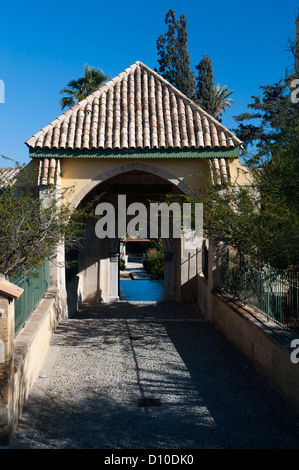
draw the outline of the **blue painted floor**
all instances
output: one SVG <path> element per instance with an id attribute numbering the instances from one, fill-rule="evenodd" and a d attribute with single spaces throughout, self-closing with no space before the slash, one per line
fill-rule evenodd
<path id="1" fill-rule="evenodd" d="M 143 280 L 120 280 L 120 300 L 133 301 L 161 301 L 163 296 L 164 286 L 164 280 L 149 280 L 145 279 Z"/>

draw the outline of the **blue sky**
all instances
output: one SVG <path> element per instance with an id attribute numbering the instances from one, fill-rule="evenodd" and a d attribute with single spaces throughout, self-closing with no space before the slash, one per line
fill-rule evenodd
<path id="1" fill-rule="evenodd" d="M 221 1 L 174 1 L 152 0 L 148 3 L 132 0 L 128 2 L 115 0 L 111 2 L 89 0 L 68 2 L 64 0 L 44 2 L 27 0 L 1 3 L 0 78 L 5 82 L 5 103 L 0 103 L 0 153 L 16 160 L 21 163 L 29 162 L 28 149 L 24 142 L 34 134 L 62 113 L 59 101 L 62 96 L 58 93 L 70 79 L 78 78 L 84 74 L 84 64 L 102 68 L 105 73 L 113 77 L 138 59 L 153 69 L 157 64 L 156 38 L 167 30 L 164 21 L 167 10 L 174 9 L 177 17 L 183 13 L 187 20 L 188 42 L 191 65 L 193 71 L 205 53 L 211 57 L 215 82 L 234 90 L 232 107 L 223 115 L 223 124 L 230 128 L 235 126 L 233 116 L 245 111 L 252 95 L 258 95 L 260 85 L 277 82 L 284 75 L 290 54 L 287 50 L 288 38 L 295 39 L 295 22 L 299 5 L 299 0 L 265 0 L 242 2 L 233 0 Z M 0 158 L 0 166 L 8 166 L 12 164 Z"/>

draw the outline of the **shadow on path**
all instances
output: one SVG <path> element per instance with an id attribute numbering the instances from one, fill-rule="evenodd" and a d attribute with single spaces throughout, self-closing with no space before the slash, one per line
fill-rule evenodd
<path id="1" fill-rule="evenodd" d="M 206 321 L 198 313 L 196 307 L 188 304 L 165 303 L 157 304 L 133 304 L 121 303 L 95 306 L 87 305 L 79 311 L 73 319 L 65 320 L 59 324 L 51 342 L 48 356 L 52 358 L 53 365 L 49 370 L 49 379 L 38 394 L 34 393 L 25 408 L 16 433 L 25 432 L 26 438 L 21 441 L 14 438 L 11 447 L 42 448 L 156 449 L 252 448 L 299 448 L 299 430 L 296 426 L 299 418 L 274 389 L 270 387 L 236 350 Z M 160 401 L 161 406 L 139 407 L 138 400 L 143 398 L 153 398 Z M 38 401 L 39 409 L 33 420 L 33 410 Z M 42 379 L 38 379 L 34 389 L 39 387 Z"/>

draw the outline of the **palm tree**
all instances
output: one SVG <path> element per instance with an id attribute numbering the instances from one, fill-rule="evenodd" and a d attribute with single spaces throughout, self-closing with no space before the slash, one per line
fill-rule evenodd
<path id="1" fill-rule="evenodd" d="M 214 91 L 215 98 L 216 104 L 216 117 L 219 121 L 222 113 L 223 112 L 225 112 L 227 107 L 231 107 L 231 103 L 234 101 L 228 96 L 230 96 L 234 93 L 232 92 L 234 91 L 226 89 L 227 85 L 220 87 L 219 83 L 215 86 Z"/>
<path id="2" fill-rule="evenodd" d="M 83 77 L 82 77 L 77 80 L 71 80 L 60 92 L 61 94 L 65 93 L 70 96 L 63 97 L 60 101 L 62 109 L 73 106 L 80 101 L 88 96 L 95 91 L 111 77 L 105 75 L 101 69 L 100 69 L 86 65 L 84 67 L 85 72 Z"/>

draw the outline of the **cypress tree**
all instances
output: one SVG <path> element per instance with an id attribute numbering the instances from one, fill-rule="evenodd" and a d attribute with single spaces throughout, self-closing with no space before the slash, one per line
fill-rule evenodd
<path id="1" fill-rule="evenodd" d="M 191 98 L 194 92 L 195 86 L 195 79 L 193 71 L 190 68 L 190 62 L 188 48 L 187 26 L 185 17 L 182 13 L 178 22 L 174 10 L 170 9 L 166 15 L 165 22 L 168 27 L 166 34 L 161 34 L 156 42 L 158 55 L 161 58 L 157 60 L 160 66 L 157 72 L 188 97 Z"/>
<path id="2" fill-rule="evenodd" d="M 200 63 L 196 67 L 198 72 L 196 89 L 192 99 L 208 113 L 213 116 L 215 116 L 217 109 L 215 93 L 215 87 L 213 79 L 213 70 L 211 60 L 209 56 L 205 55 L 204 56 Z"/>

